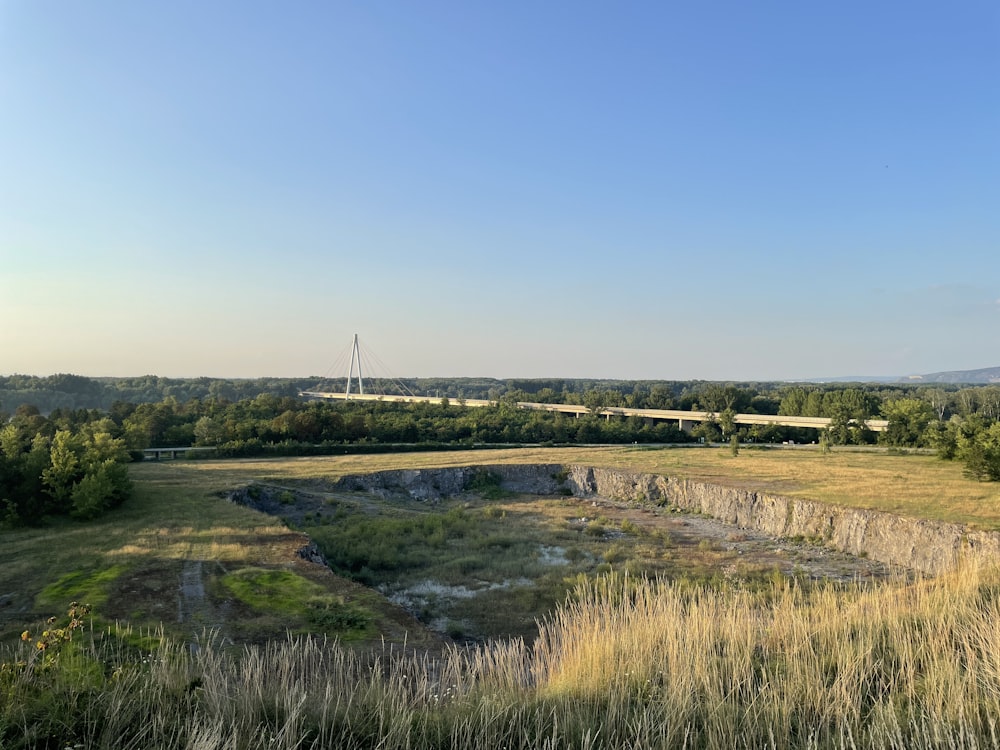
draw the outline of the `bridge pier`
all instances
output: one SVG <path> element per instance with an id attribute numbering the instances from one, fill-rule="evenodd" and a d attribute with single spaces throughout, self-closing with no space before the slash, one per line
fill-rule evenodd
<path id="1" fill-rule="evenodd" d="M 678 419 L 678 425 L 680 430 L 686 433 L 691 433 L 693 428 L 696 423 L 692 420 Z"/>

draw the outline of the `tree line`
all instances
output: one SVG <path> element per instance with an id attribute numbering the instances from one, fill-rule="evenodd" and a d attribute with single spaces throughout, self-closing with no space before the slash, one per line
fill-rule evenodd
<path id="1" fill-rule="evenodd" d="M 7 414 L 0 403 L 0 517 L 5 523 L 32 522 L 58 513 L 89 519 L 122 502 L 131 490 L 125 463 L 150 447 L 205 447 L 222 456 L 283 455 L 423 447 L 516 444 L 674 443 L 696 440 L 750 442 L 819 442 L 834 445 L 878 443 L 895 448 L 933 448 L 944 459 L 962 461 L 970 478 L 1000 481 L 1000 386 L 906 386 L 879 384 L 828 385 L 597 381 L 496 381 L 469 379 L 429 381 L 464 394 L 461 384 L 488 389 L 467 397 L 489 396 L 491 407 L 461 408 L 462 394 L 441 404 L 417 403 L 309 401 L 297 396 L 303 381 L 279 380 L 252 381 L 120 379 L 105 383 L 79 376 L 11 377 L 0 379 L 1 393 L 38 394 L 43 405 L 51 387 L 82 400 L 140 391 L 143 399 L 115 399 L 106 407 L 57 406 L 45 412 L 37 403 L 24 402 Z M 610 406 L 710 411 L 720 415 L 683 433 L 675 423 L 635 417 L 605 419 L 599 412 Z M 826 431 L 763 425 L 737 425 L 733 419 L 739 413 L 829 417 L 832 423 Z M 591 412 L 582 416 L 518 409 L 518 401 L 583 404 Z M 868 419 L 888 419 L 888 429 L 878 434 L 867 428 Z M 176 391 L 154 401 L 142 400 L 168 388 Z M 266 389 L 245 397 L 240 394 L 258 387 Z M 174 393 L 201 394 L 181 399 Z"/>

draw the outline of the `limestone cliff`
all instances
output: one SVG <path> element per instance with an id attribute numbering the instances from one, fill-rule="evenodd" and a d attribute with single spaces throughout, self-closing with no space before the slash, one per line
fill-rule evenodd
<path id="1" fill-rule="evenodd" d="M 988 563 L 1000 562 L 1000 533 L 972 531 L 959 524 L 903 517 L 887 513 L 835 505 L 737 488 L 720 486 L 678 478 L 608 469 L 574 466 L 569 468 L 568 480 L 576 495 L 592 494 L 612 498 L 672 506 L 686 511 L 702 513 L 742 528 L 753 529 L 778 537 L 804 537 L 856 555 L 866 555 L 881 562 L 936 574 L 954 565 L 960 554 Z"/>

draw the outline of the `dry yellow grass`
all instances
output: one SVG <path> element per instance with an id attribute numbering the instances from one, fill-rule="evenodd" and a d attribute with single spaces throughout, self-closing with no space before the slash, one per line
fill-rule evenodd
<path id="1" fill-rule="evenodd" d="M 549 698 L 599 700 L 605 696 L 638 696 L 645 705 L 663 706 L 674 719 L 673 736 L 664 746 L 680 747 L 689 728 L 698 726 L 700 747 L 736 747 L 750 733 L 752 747 L 766 746 L 773 736 L 779 746 L 812 746 L 808 735 L 848 746 L 889 746 L 913 747 L 924 732 L 984 737 L 996 731 L 1000 676 L 997 643 L 996 572 L 966 568 L 937 579 L 862 589 L 819 589 L 807 593 L 788 586 L 762 598 L 743 592 L 682 591 L 672 584 L 640 582 L 623 594 L 622 582 L 602 578 L 588 585 L 579 601 L 561 609 L 546 626 L 535 645 L 539 691 Z"/>

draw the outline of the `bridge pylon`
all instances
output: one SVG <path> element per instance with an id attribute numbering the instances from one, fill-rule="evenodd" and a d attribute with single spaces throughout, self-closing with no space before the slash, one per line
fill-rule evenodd
<path id="1" fill-rule="evenodd" d="M 364 386 L 363 382 L 361 358 L 359 345 L 358 334 L 354 333 L 353 344 L 350 367 L 346 385 L 345 396 L 350 397 L 352 380 L 354 374 L 355 360 L 357 363 L 357 383 L 359 395 L 364 395 Z"/>

